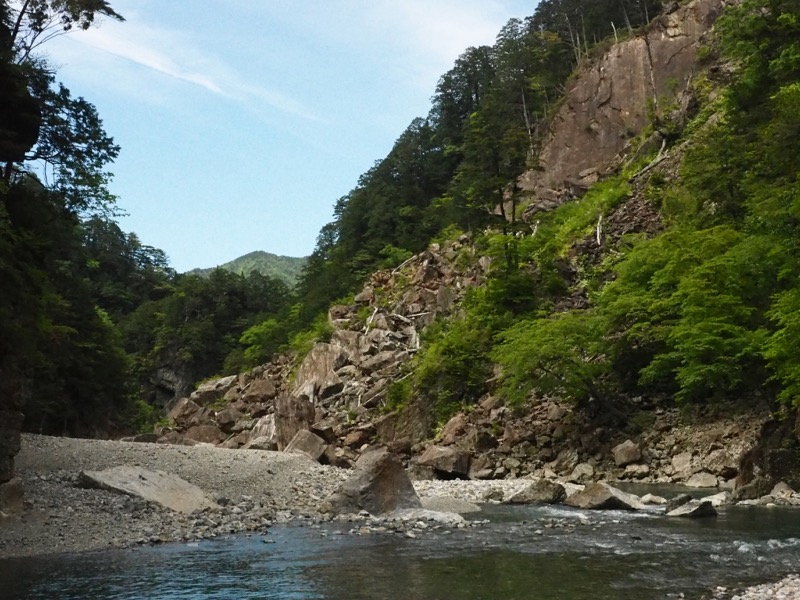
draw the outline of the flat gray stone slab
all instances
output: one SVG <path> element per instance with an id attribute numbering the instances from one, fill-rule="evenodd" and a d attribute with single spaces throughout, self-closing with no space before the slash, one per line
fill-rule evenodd
<path id="1" fill-rule="evenodd" d="M 213 506 L 213 502 L 208 498 L 201 488 L 182 479 L 178 476 L 160 471 L 153 471 L 133 466 L 121 466 L 101 471 L 85 471 L 80 474 L 84 486 L 109 490 L 136 496 L 159 504 L 176 512 L 187 513 Z"/>

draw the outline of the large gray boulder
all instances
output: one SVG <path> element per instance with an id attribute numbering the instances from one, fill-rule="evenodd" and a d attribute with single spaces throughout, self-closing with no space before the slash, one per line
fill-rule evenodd
<path id="1" fill-rule="evenodd" d="M 532 483 L 509 498 L 508 503 L 513 504 L 555 504 L 563 502 L 567 496 L 564 486 L 559 483 L 545 479 L 541 479 Z"/>
<path id="2" fill-rule="evenodd" d="M 322 400 L 341 391 L 343 387 L 343 382 L 335 372 L 350 361 L 346 351 L 337 343 L 317 343 L 306 356 L 298 369 L 295 378 L 294 396 L 307 396 L 312 399 Z"/>
<path id="3" fill-rule="evenodd" d="M 438 475 L 447 478 L 466 478 L 469 472 L 470 460 L 470 456 L 468 452 L 451 447 L 433 446 L 427 448 L 423 454 L 419 456 L 416 462 L 420 465 L 430 467 L 434 469 Z"/>
<path id="4" fill-rule="evenodd" d="M 333 514 L 351 514 L 365 510 L 373 515 L 383 515 L 399 509 L 421 508 L 421 502 L 399 458 L 384 448 L 378 448 L 364 453 L 356 462 L 355 473 L 332 494 L 325 499 L 320 508 L 321 512 Z"/>
<path id="5" fill-rule="evenodd" d="M 175 475 L 159 471 L 150 471 L 136 466 L 121 466 L 101 471 L 81 471 L 81 482 L 84 487 L 105 489 L 139 497 L 159 504 L 176 512 L 188 513 L 210 507 L 215 505 L 199 487 L 186 481 Z"/>
<path id="6" fill-rule="evenodd" d="M 327 445 L 323 439 L 310 431 L 306 430 L 300 430 L 285 448 L 285 452 L 298 453 L 309 457 L 311 460 L 318 461 L 325 452 Z"/>
<path id="7" fill-rule="evenodd" d="M 686 487 L 699 488 L 710 488 L 719 486 L 717 476 L 707 472 L 699 472 L 690 476 L 685 483 Z"/>
<path id="8" fill-rule="evenodd" d="M 566 499 L 565 504 L 576 508 L 587 509 L 643 510 L 644 505 L 636 495 L 626 493 L 605 483 L 600 482 L 591 484 L 586 486 L 583 491 L 573 494 Z"/>
<path id="9" fill-rule="evenodd" d="M 238 384 L 238 376 L 233 375 L 222 378 L 206 382 L 200 385 L 190 396 L 191 400 L 201 406 L 206 406 L 220 399 L 231 389 Z"/>
<path id="10" fill-rule="evenodd" d="M 633 463 L 639 462 L 642 458 L 642 454 L 640 445 L 634 442 L 629 439 L 613 448 L 612 453 L 616 466 L 623 467 Z"/>
<path id="11" fill-rule="evenodd" d="M 276 440 L 279 449 L 284 449 L 300 430 L 309 430 L 315 419 L 315 411 L 313 402 L 306 396 L 281 395 L 275 401 L 275 411 L 274 415 Z"/>

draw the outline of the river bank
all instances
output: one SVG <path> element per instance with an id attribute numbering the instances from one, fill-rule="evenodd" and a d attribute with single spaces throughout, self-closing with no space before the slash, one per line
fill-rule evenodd
<path id="1" fill-rule="evenodd" d="M 83 440 L 25 435 L 17 463 L 17 472 L 26 488 L 26 508 L 22 514 L 0 520 L 0 558 L 39 556 L 135 546 L 140 544 L 189 541 L 245 532 L 266 532 L 273 524 L 296 521 L 312 524 L 319 518 L 317 507 L 348 475 L 347 471 L 319 464 L 292 454 L 252 450 L 229 450 L 205 446 L 190 447 L 94 440 Z M 202 488 L 220 505 L 202 514 L 179 515 L 142 500 L 97 489 L 85 489 L 76 485 L 80 471 L 103 469 L 123 464 L 171 472 Z M 509 479 L 488 481 L 416 481 L 416 490 L 423 499 L 439 496 L 447 496 L 480 502 L 491 496 L 513 494 L 526 484 L 526 480 Z M 741 591 L 717 590 L 712 597 L 751 600 L 757 598 L 800 598 L 800 588 L 797 577 L 788 577 L 782 581 Z"/>

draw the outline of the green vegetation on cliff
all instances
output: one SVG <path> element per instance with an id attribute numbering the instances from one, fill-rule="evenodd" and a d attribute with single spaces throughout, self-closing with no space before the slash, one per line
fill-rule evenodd
<path id="1" fill-rule="evenodd" d="M 177 275 L 164 254 L 117 227 L 106 167 L 119 152 L 92 105 L 57 84 L 51 68 L 29 53 L 40 13 L 30 13 L 17 33 L 9 24 L 20 15 L 0 0 L 0 72 L 2 93 L 0 211 L 0 395 L 27 400 L 27 429 L 87 434 L 147 421 L 158 393 L 185 393 L 200 379 L 253 366 L 284 349 L 301 350 L 329 333 L 325 313 L 336 299 L 352 298 L 375 268 L 392 268 L 445 232 L 470 231 L 477 254 L 493 258 L 488 283 L 470 292 L 458 316 L 429 327 L 408 378 L 391 388 L 391 404 L 427 402 L 440 420 L 492 390 L 517 403 L 548 393 L 570 398 L 586 410 L 620 420 L 629 396 L 674 397 L 679 403 L 723 403 L 743 397 L 800 404 L 800 361 L 795 346 L 800 330 L 800 185 L 800 10 L 796 0 L 747 0 L 728 8 L 718 22 L 716 41 L 705 53 L 712 77 L 697 75 L 698 115 L 687 127 L 666 130 L 670 153 L 681 156 L 678 177 L 657 167 L 638 177 L 652 156 L 644 156 L 592 187 L 584 196 L 537 215 L 535 225 L 520 222 L 518 175 L 536 166 L 536 156 L 571 75 L 618 36 L 632 35 L 660 12 L 661 2 L 624 0 L 543 0 L 530 19 L 509 21 L 491 47 L 468 48 L 438 83 L 429 115 L 413 120 L 388 155 L 360 178 L 353 190 L 335 203 L 334 220 L 321 229 L 316 247 L 297 278 L 298 258 L 265 273 L 256 252 L 208 273 Z M 604 242 L 595 229 L 631 201 L 658 215 L 660 228 Z M 95 14 L 118 17 L 105 2 L 32 3 L 69 23 L 89 26 Z M 46 160 L 58 177 L 46 188 L 32 174 L 34 160 Z M 663 126 L 662 115 L 654 115 L 654 127 Z"/>

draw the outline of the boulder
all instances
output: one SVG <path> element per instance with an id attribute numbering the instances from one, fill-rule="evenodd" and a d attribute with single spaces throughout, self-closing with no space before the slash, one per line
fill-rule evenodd
<path id="1" fill-rule="evenodd" d="M 545 479 L 541 479 L 532 483 L 522 490 L 510 497 L 507 502 L 511 504 L 557 504 L 563 502 L 567 496 L 564 486 L 556 482 Z"/>
<path id="2" fill-rule="evenodd" d="M 664 505 L 668 502 L 665 498 L 649 493 L 641 497 L 642 504 L 651 505 Z"/>
<path id="3" fill-rule="evenodd" d="M 571 473 L 574 468 L 580 462 L 577 451 L 573 448 L 568 448 L 559 452 L 555 460 L 548 464 L 547 466 L 555 472 L 560 474 L 565 473 Z"/>
<path id="4" fill-rule="evenodd" d="M 357 513 L 364 509 L 372 515 L 383 515 L 399 509 L 421 508 L 421 502 L 399 458 L 384 448 L 379 448 L 364 453 L 356 462 L 355 473 L 332 494 L 325 499 L 320 508 L 320 512 L 334 514 L 344 514 Z"/>
<path id="5" fill-rule="evenodd" d="M 689 502 L 692 500 L 692 496 L 688 494 L 680 494 L 668 500 L 665 506 L 665 511 L 668 513 Z"/>
<path id="6" fill-rule="evenodd" d="M 353 468 L 356 458 L 355 454 L 348 450 L 331 445 L 328 445 L 323 455 L 319 461 L 338 468 L 349 469 Z"/>
<path id="7" fill-rule="evenodd" d="M 601 509 L 628 510 L 641 510 L 644 506 L 638 497 L 632 494 L 626 493 L 605 483 L 597 482 L 586 486 L 584 490 L 566 498 L 565 504 L 576 508 L 596 510 Z"/>
<path id="8" fill-rule="evenodd" d="M 228 407 L 215 413 L 215 420 L 220 429 L 225 432 L 231 433 L 238 420 L 243 415 L 240 411 L 232 407 Z"/>
<path id="9" fill-rule="evenodd" d="M 704 471 L 692 474 L 685 483 L 686 487 L 703 488 L 718 487 L 718 480 L 716 475 Z"/>
<path id="10" fill-rule="evenodd" d="M 726 491 L 721 491 L 719 493 L 701 498 L 701 500 L 710 502 L 712 506 L 717 507 L 726 505 L 730 503 L 731 497 L 730 492 Z"/>
<path id="11" fill-rule="evenodd" d="M 200 443 L 216 444 L 224 440 L 226 436 L 216 425 L 197 425 L 188 429 L 185 434 L 185 438 Z"/>
<path id="12" fill-rule="evenodd" d="M 433 445 L 428 447 L 422 455 L 417 458 L 417 463 L 423 466 L 427 466 L 433 468 L 437 474 L 446 478 L 466 478 L 469 472 L 470 456 L 467 452 L 453 448 Z"/>
<path id="13" fill-rule="evenodd" d="M 200 406 L 206 406 L 220 399 L 232 388 L 238 384 L 238 376 L 234 375 L 206 382 L 202 384 L 190 395 L 190 399 Z"/>
<path id="14" fill-rule="evenodd" d="M 83 487 L 105 489 L 140 497 L 159 504 L 176 512 L 187 513 L 215 506 L 200 488 L 174 475 L 159 471 L 152 471 L 133 466 L 120 466 L 101 471 L 86 471 L 80 473 L 80 480 Z"/>
<path id="15" fill-rule="evenodd" d="M 368 443 L 374 435 L 374 430 L 359 428 L 348 433 L 345 437 L 342 443 L 345 446 L 357 449 Z"/>
<path id="16" fill-rule="evenodd" d="M 188 398 L 180 398 L 167 414 L 168 419 L 180 426 L 186 426 L 202 409 L 199 405 Z"/>
<path id="17" fill-rule="evenodd" d="M 787 483 L 783 482 L 778 482 L 772 489 L 768 495 L 775 497 L 786 496 L 791 496 L 796 494 L 795 490 L 790 487 Z"/>
<path id="18" fill-rule="evenodd" d="M 458 413 L 447 422 L 444 427 L 441 434 L 441 443 L 445 445 L 450 445 L 455 443 L 459 437 L 464 435 L 468 422 L 466 416 L 462 413 Z"/>
<path id="19" fill-rule="evenodd" d="M 282 395 L 275 399 L 275 432 L 276 440 L 279 449 L 285 448 L 299 430 L 309 429 L 315 419 L 314 405 L 308 397 L 300 396 Z"/>
<path id="20" fill-rule="evenodd" d="M 650 474 L 650 467 L 645 464 L 630 464 L 625 467 L 624 477 L 628 479 L 641 479 L 645 477 Z"/>
<path id="21" fill-rule="evenodd" d="M 318 461 L 325 451 L 327 447 L 326 442 L 321 438 L 310 431 L 306 430 L 299 430 L 287 446 L 284 451 L 303 454 L 309 456 L 313 461 Z"/>
<path id="22" fill-rule="evenodd" d="M 734 501 L 750 500 L 759 498 L 769 494 L 771 490 L 774 486 L 774 482 L 770 479 L 758 476 L 748 483 L 735 489 L 733 496 Z"/>
<path id="23" fill-rule="evenodd" d="M 242 449 L 260 450 L 269 451 L 274 451 L 278 450 L 278 446 L 274 438 L 266 436 L 259 436 L 245 443 L 242 447 Z"/>
<path id="24" fill-rule="evenodd" d="M 324 440 L 327 443 L 333 443 L 336 439 L 336 434 L 334 430 L 334 422 L 331 420 L 321 420 L 311 425 L 310 431 L 314 433 Z"/>
<path id="25" fill-rule="evenodd" d="M 241 395 L 241 399 L 248 404 L 263 403 L 267 403 L 275 398 L 277 393 L 277 389 L 273 381 L 264 377 L 260 377 L 250 382 Z"/>
<path id="26" fill-rule="evenodd" d="M 732 458 L 728 452 L 723 449 L 716 449 L 711 451 L 707 457 L 702 462 L 703 469 L 708 472 L 721 477 L 727 480 L 733 478 L 738 474 L 738 469 L 736 461 Z"/>
<path id="27" fill-rule="evenodd" d="M 672 465 L 674 475 L 680 478 L 687 478 L 693 473 L 693 456 L 691 452 L 683 452 L 672 457 L 671 462 L 671 467 Z"/>
<path id="28" fill-rule="evenodd" d="M 305 396 L 322 399 L 327 398 L 342 390 L 343 384 L 342 380 L 336 375 L 335 371 L 344 366 L 349 360 L 346 352 L 339 344 L 317 343 L 305 357 L 298 370 L 295 377 L 295 386 L 293 394 L 296 397 Z"/>
<path id="29" fill-rule="evenodd" d="M 380 352 L 364 361 L 360 365 L 361 369 L 367 374 L 383 369 L 398 362 L 398 355 L 395 351 L 386 350 Z"/>
<path id="30" fill-rule="evenodd" d="M 261 417 L 258 419 L 250 430 L 251 438 L 262 437 L 268 437 L 273 439 L 277 443 L 275 422 L 275 418 L 273 414 L 269 414 Z"/>
<path id="31" fill-rule="evenodd" d="M 594 467 L 590 464 L 585 462 L 577 464 L 570 475 L 569 474 L 568 480 L 576 483 L 586 483 L 591 481 L 594 479 L 595 473 Z"/>
<path id="32" fill-rule="evenodd" d="M 710 501 L 704 500 L 691 500 L 672 510 L 666 513 L 666 516 L 671 517 L 700 518 L 705 517 L 715 517 L 718 513 Z"/>
<path id="33" fill-rule="evenodd" d="M 642 455 L 640 444 L 634 442 L 629 439 L 613 448 L 612 453 L 616 466 L 621 467 L 641 461 Z"/>

